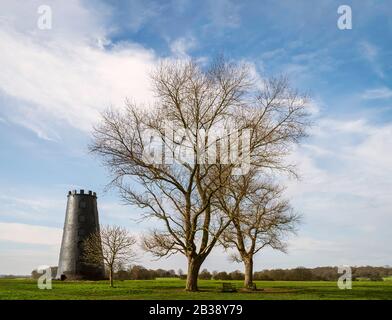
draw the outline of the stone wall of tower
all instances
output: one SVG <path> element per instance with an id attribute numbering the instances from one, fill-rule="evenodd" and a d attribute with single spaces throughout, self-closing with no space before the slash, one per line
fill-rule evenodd
<path id="1" fill-rule="evenodd" d="M 81 189 L 79 193 L 75 190 L 68 193 L 68 197 L 64 227 L 58 269 L 57 278 L 61 278 L 61 275 L 65 275 L 69 279 L 77 279 L 94 280 L 105 279 L 103 260 L 101 264 L 95 264 L 87 263 L 83 257 L 83 241 L 90 235 L 95 232 L 99 231 L 99 222 L 96 193 L 90 191 L 86 193 Z"/>

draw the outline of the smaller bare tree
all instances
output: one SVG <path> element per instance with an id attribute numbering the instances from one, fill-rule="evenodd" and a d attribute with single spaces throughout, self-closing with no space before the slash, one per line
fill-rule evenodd
<path id="1" fill-rule="evenodd" d="M 136 259 L 137 255 L 134 249 L 137 242 L 136 238 L 130 234 L 126 229 L 119 226 L 113 226 L 107 225 L 105 226 L 101 226 L 100 230 L 90 235 L 84 242 L 84 259 L 89 263 L 101 263 L 103 259 L 105 266 L 109 272 L 109 276 L 110 286 L 113 287 L 113 278 L 114 272 L 118 266 L 127 264 Z"/>
<path id="2" fill-rule="evenodd" d="M 227 193 L 220 200 L 223 210 L 232 217 L 232 224 L 227 228 L 223 234 L 221 242 L 226 249 L 233 248 L 237 249 L 237 253 L 234 253 L 231 257 L 234 262 L 243 262 L 245 269 L 245 277 L 244 284 L 246 288 L 253 288 L 253 260 L 255 255 L 261 250 L 266 247 L 270 247 L 285 252 L 287 247 L 284 239 L 288 233 L 295 231 L 295 227 L 300 220 L 300 216 L 294 213 L 288 201 L 282 198 L 282 188 L 269 182 L 260 182 L 253 170 L 248 175 L 242 176 L 237 179 L 233 179 Z"/>

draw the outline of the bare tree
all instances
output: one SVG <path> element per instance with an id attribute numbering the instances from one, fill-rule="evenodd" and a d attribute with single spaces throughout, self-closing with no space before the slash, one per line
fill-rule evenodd
<path id="1" fill-rule="evenodd" d="M 225 248 L 235 248 L 237 252 L 233 254 L 231 258 L 235 261 L 244 263 L 245 273 L 244 286 L 248 288 L 253 288 L 253 260 L 255 255 L 261 250 L 266 247 L 270 247 L 285 252 L 286 244 L 284 241 L 288 233 L 295 231 L 295 227 L 300 218 L 299 215 L 295 214 L 288 201 L 282 197 L 282 188 L 269 182 L 262 182 L 257 176 L 255 170 L 248 172 L 248 174 L 232 180 L 223 197 L 219 200 L 223 210 L 231 215 L 232 221 L 230 226 L 226 228 L 222 236 L 221 242 Z"/>
<path id="2" fill-rule="evenodd" d="M 188 261 L 186 290 L 197 291 L 197 277 L 202 264 L 230 223 L 231 217 L 212 204 L 217 193 L 222 191 L 235 170 L 242 167 L 244 157 L 249 156 L 249 163 L 262 168 L 292 170 L 280 160 L 289 151 L 288 145 L 303 135 L 305 100 L 289 90 L 284 80 L 274 80 L 266 83 L 263 91 L 256 96 L 256 88 L 246 65 L 239 65 L 219 60 L 206 69 L 191 62 L 163 62 L 152 75 L 152 83 L 157 103 L 153 107 L 143 110 L 137 105 L 127 102 L 124 111 L 107 110 L 100 125 L 94 130 L 94 142 L 90 150 L 103 157 L 105 165 L 111 170 L 113 177 L 112 185 L 118 187 L 125 202 L 145 209 L 144 218 L 156 218 L 162 222 L 161 227 L 153 230 L 143 239 L 144 248 L 158 257 L 179 253 L 185 255 Z M 211 139 L 209 134 L 218 128 L 238 132 L 251 129 L 248 148 L 244 151 L 244 144 L 224 143 L 224 139 Z M 242 150 L 230 161 L 224 161 L 231 152 L 242 145 Z M 216 158 L 209 153 L 205 158 L 201 157 L 206 147 L 216 150 Z M 133 186 L 136 180 L 138 187 Z"/>
<path id="3" fill-rule="evenodd" d="M 103 261 L 109 272 L 109 276 L 110 286 L 113 287 L 113 278 L 115 270 L 119 267 L 130 263 L 137 256 L 134 248 L 137 242 L 136 238 L 129 234 L 127 230 L 118 226 L 101 226 L 100 230 L 90 235 L 84 242 L 84 258 L 87 263 L 101 263 Z"/>

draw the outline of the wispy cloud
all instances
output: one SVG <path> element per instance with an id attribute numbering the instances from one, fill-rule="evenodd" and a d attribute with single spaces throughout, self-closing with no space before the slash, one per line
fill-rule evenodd
<path id="1" fill-rule="evenodd" d="M 369 62 L 373 70 L 380 78 L 384 78 L 385 76 L 384 72 L 380 64 L 379 59 L 379 48 L 375 45 L 367 41 L 363 41 L 359 44 L 359 48 L 361 55 L 362 53 L 363 58 Z"/>
<path id="2" fill-rule="evenodd" d="M 210 25 L 216 28 L 222 29 L 239 27 L 241 22 L 240 11 L 240 6 L 237 2 L 230 0 L 209 0 L 208 3 L 209 9 L 208 14 L 210 21 Z"/>
<path id="3" fill-rule="evenodd" d="M 104 5 L 109 8 L 112 18 L 113 22 L 117 27 L 111 32 L 123 32 L 125 28 L 133 32 L 138 32 L 147 24 L 153 19 L 158 17 L 162 10 L 165 5 L 158 1 L 142 0 L 135 0 L 131 1 L 123 1 L 111 6 L 109 2 L 104 2 Z"/>
<path id="4" fill-rule="evenodd" d="M 189 37 L 181 37 L 177 39 L 170 43 L 170 49 L 173 55 L 178 58 L 185 58 L 189 57 L 189 51 L 197 47 L 197 43 L 196 39 L 192 36 L 187 36 Z"/>
<path id="5" fill-rule="evenodd" d="M 49 224 L 61 225 L 64 220 L 64 216 L 66 199 L 61 199 L 54 197 L 38 195 L 32 195 L 27 192 L 23 192 L 21 187 L 16 193 L 12 195 L 10 190 L 2 189 L 0 197 L 0 220 L 5 221 L 16 221 L 25 223 L 42 224 Z"/>
<path id="6" fill-rule="evenodd" d="M 364 99 L 370 99 L 368 100 L 375 99 L 387 99 L 392 98 L 392 91 L 390 88 L 386 87 L 380 87 L 382 88 L 371 89 L 367 90 L 363 93 L 361 97 Z"/>

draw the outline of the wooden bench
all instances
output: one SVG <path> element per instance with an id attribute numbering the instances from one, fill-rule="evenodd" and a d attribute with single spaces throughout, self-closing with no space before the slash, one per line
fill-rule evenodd
<path id="1" fill-rule="evenodd" d="M 235 292 L 237 291 L 235 287 L 232 283 L 222 283 L 222 292 Z"/>

